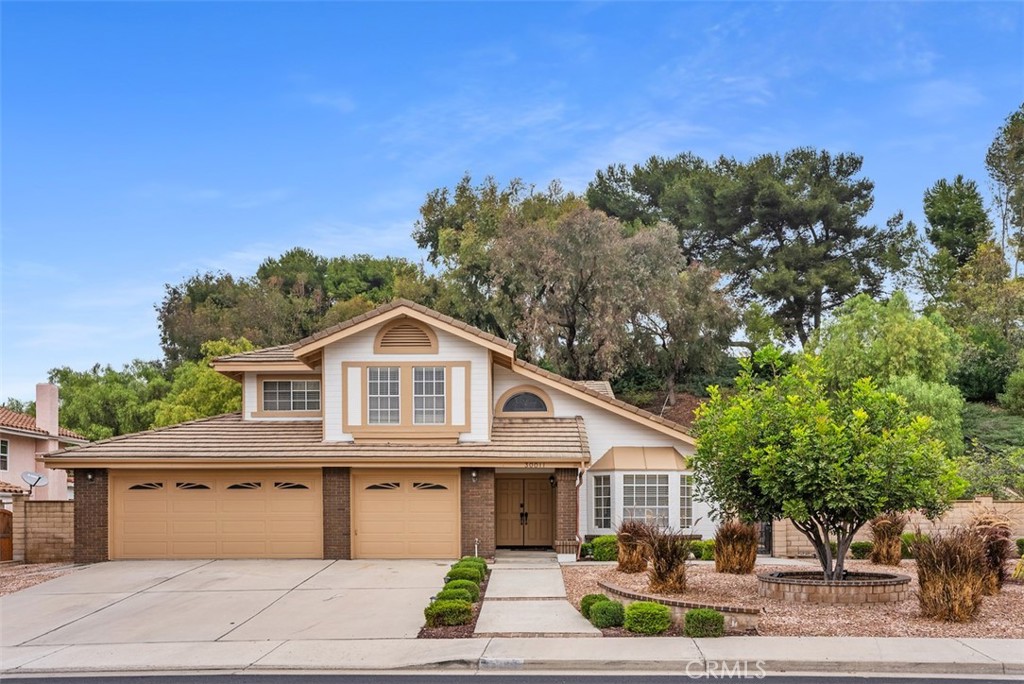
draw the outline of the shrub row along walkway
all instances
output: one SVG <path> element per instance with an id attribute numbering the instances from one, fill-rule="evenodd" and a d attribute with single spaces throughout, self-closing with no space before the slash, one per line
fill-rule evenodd
<path id="1" fill-rule="evenodd" d="M 563 577 L 555 554 L 550 552 L 499 551 L 492 567 L 487 591 L 476 626 L 475 636 L 532 637 L 570 636 L 581 637 L 602 635 L 567 600 Z"/>

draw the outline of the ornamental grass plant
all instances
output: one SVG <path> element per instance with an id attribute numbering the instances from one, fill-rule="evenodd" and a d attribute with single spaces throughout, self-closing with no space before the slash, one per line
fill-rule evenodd
<path id="1" fill-rule="evenodd" d="M 922 616 L 950 622 L 969 622 L 976 616 L 981 607 L 989 572 L 984 541 L 975 530 L 965 527 L 957 527 L 947 532 L 926 537 L 919 536 L 912 547 L 916 559 L 919 584 L 918 598 Z"/>
<path id="2" fill-rule="evenodd" d="M 749 574 L 753 572 L 756 560 L 759 537 L 759 532 L 756 525 L 741 522 L 737 520 L 731 520 L 721 524 L 716 532 L 714 558 L 716 572 L 735 574 Z"/>
<path id="3" fill-rule="evenodd" d="M 902 541 L 901 536 L 908 522 L 907 516 L 896 512 L 888 512 L 880 515 L 871 520 L 869 524 L 872 538 L 872 544 L 870 559 L 872 563 L 890 566 L 898 566 L 902 559 Z"/>
<path id="4" fill-rule="evenodd" d="M 618 571 L 631 574 L 645 571 L 648 565 L 649 549 L 645 542 L 650 536 L 651 526 L 641 520 L 629 520 L 621 522 L 617 530 L 618 558 Z"/>

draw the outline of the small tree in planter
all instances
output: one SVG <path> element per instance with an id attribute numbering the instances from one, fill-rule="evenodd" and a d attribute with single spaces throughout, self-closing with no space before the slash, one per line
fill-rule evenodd
<path id="1" fill-rule="evenodd" d="M 932 518 L 944 511 L 963 486 L 942 442 L 932 437 L 932 419 L 908 414 L 903 397 L 878 390 L 868 378 L 835 392 L 828 388 L 818 358 L 811 355 L 800 356 L 788 370 L 782 370 L 780 351 L 765 347 L 751 359 L 742 359 L 735 395 L 726 396 L 712 386 L 710 399 L 697 412 L 698 447 L 693 462 L 698 489 L 718 519 L 737 517 L 748 522 L 787 518 L 814 545 L 826 581 L 843 579 L 845 557 L 857 531 L 870 520 L 885 511 L 920 509 Z M 829 542 L 837 544 L 833 554 Z"/>

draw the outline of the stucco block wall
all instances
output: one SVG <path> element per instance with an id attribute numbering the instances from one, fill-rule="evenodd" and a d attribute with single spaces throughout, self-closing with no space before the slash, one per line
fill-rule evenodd
<path id="1" fill-rule="evenodd" d="M 323 553 L 325 559 L 351 559 L 351 473 L 350 468 L 323 468 Z"/>
<path id="2" fill-rule="evenodd" d="M 1011 520 L 1013 538 L 1024 538 L 1024 501 L 1017 500 L 1005 501 L 994 500 L 990 497 L 979 497 L 973 500 L 955 501 L 951 510 L 935 521 L 930 521 L 921 513 L 912 513 L 905 532 L 915 532 L 918 528 L 924 534 L 931 534 L 948 531 L 956 526 L 967 524 L 972 518 L 980 513 L 993 512 L 1006 516 Z M 814 550 L 810 543 L 792 524 L 788 519 L 773 523 L 773 552 L 775 556 L 789 557 L 814 556 Z M 855 536 L 856 541 L 871 541 L 870 527 L 866 524 Z"/>
<path id="3" fill-rule="evenodd" d="M 495 508 L 495 470 L 491 468 L 462 468 L 460 477 L 461 487 L 461 555 L 473 555 L 475 550 L 482 557 L 494 557 L 496 547 Z M 475 469 L 477 473 L 477 481 L 473 482 L 472 473 Z"/>
<path id="4" fill-rule="evenodd" d="M 74 509 L 74 561 L 78 563 L 102 562 L 109 559 L 108 536 L 109 525 L 108 514 L 109 490 L 109 475 L 107 469 L 75 470 L 76 494 Z"/>
<path id="5" fill-rule="evenodd" d="M 32 563 L 72 562 L 74 558 L 74 501 L 27 501 L 22 497 L 14 497 L 13 521 L 14 525 L 13 533 L 14 559 Z"/>

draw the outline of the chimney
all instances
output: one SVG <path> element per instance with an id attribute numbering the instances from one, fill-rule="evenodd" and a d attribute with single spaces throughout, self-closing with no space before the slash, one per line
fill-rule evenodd
<path id="1" fill-rule="evenodd" d="M 36 385 L 36 426 L 51 435 L 58 436 L 58 389 L 54 384 L 41 383 Z"/>

